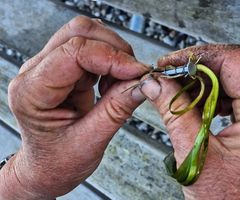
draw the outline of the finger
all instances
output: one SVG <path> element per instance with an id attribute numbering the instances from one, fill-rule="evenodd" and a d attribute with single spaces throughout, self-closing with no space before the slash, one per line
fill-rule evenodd
<path id="1" fill-rule="evenodd" d="M 178 66 L 183 65 L 187 63 L 190 55 L 194 55 L 197 57 L 201 57 L 200 63 L 204 64 L 212 68 L 216 74 L 219 74 L 221 69 L 222 64 L 224 61 L 226 54 L 230 51 L 234 50 L 239 48 L 239 45 L 229 45 L 209 44 L 211 45 L 195 46 L 191 47 L 177 51 L 163 57 L 158 60 L 158 66 L 160 67 L 164 67 L 169 65 Z"/>
<path id="2" fill-rule="evenodd" d="M 87 90 L 80 91 L 74 90 L 68 95 L 67 100 L 64 101 L 59 107 L 59 108 L 63 108 L 77 112 L 79 118 L 80 118 L 87 114 L 93 107 L 95 103 L 95 96 L 94 89 L 92 88 L 90 88 Z"/>
<path id="3" fill-rule="evenodd" d="M 239 131 L 240 127 L 240 123 L 235 123 L 230 126 L 225 128 L 222 132 L 221 132 L 215 137 L 218 138 L 220 140 L 223 145 L 227 147 L 227 149 L 230 149 L 232 153 L 234 153 L 238 156 L 239 156 L 239 152 L 240 144 L 239 146 L 240 136 Z"/>
<path id="4" fill-rule="evenodd" d="M 113 78 L 114 77 L 107 75 L 109 76 L 102 76 L 99 82 L 99 86 L 98 86 L 100 94 L 103 95 L 104 95 L 111 86 L 116 82 L 117 82 L 117 79 Z"/>
<path id="5" fill-rule="evenodd" d="M 234 100 L 227 98 L 223 99 L 219 99 L 218 103 L 219 107 L 219 112 L 217 114 L 221 115 L 219 116 L 224 116 L 231 115 L 231 113 L 233 113 L 232 101 Z"/>
<path id="6" fill-rule="evenodd" d="M 49 53 L 51 51 L 69 40 L 73 37 L 80 36 L 85 37 L 89 39 L 92 39 L 105 42 L 112 45 L 114 47 L 132 55 L 133 55 L 133 51 L 130 45 L 122 38 L 115 32 L 107 26 L 102 23 L 103 22 L 100 23 L 99 19 L 92 19 L 88 17 L 84 16 L 77 16 L 69 22 L 63 26 L 60 30 L 56 32 L 44 48 L 43 52 Z"/>
<path id="7" fill-rule="evenodd" d="M 236 122 L 240 122 L 240 99 L 236 99 L 234 100 L 233 100 L 232 104 L 234 116 Z"/>
<path id="8" fill-rule="evenodd" d="M 195 108 L 182 115 L 173 115 L 169 110 L 169 104 L 171 100 L 181 88 L 179 84 L 173 80 L 168 80 L 160 78 L 157 81 L 151 78 L 146 78 L 148 79 L 143 80 L 141 86 L 141 90 L 156 108 L 159 112 L 162 117 L 165 124 L 169 132 L 170 138 L 172 142 L 173 146 L 175 150 L 175 155 L 178 162 L 182 162 L 193 146 L 194 141 L 200 127 L 201 121 L 201 116 L 197 109 Z M 191 103 L 189 96 L 185 92 L 173 103 L 172 108 L 174 110 L 181 110 Z"/>
<path id="9" fill-rule="evenodd" d="M 227 95 L 232 98 L 236 99 L 240 98 L 240 85 L 239 83 L 240 71 L 235 67 L 239 65 L 240 60 L 239 56 L 240 52 L 240 45 L 206 45 L 202 46 L 197 46 L 184 49 L 173 53 L 169 55 L 164 57 L 158 61 L 159 66 L 173 65 L 176 66 L 182 65 L 186 63 L 189 57 L 189 55 L 193 54 L 198 57 L 201 56 L 200 63 L 206 65 L 212 69 L 219 78 L 221 82 L 223 88 Z"/>
<path id="10" fill-rule="evenodd" d="M 77 16 L 57 31 L 50 39 L 41 52 L 28 61 L 21 67 L 20 72 L 21 73 L 25 71 L 30 69 L 35 66 L 48 54 L 53 50 L 61 45 L 65 43 L 73 37 L 82 36 L 91 39 L 105 42 L 111 44 L 112 46 L 132 55 L 133 55 L 133 51 L 130 45 L 124 40 L 116 33 L 108 27 L 104 25 L 97 19 L 92 19 L 85 16 Z"/>
<path id="11" fill-rule="evenodd" d="M 68 96 L 66 100 L 60 105 L 60 107 L 65 108 L 67 108 L 78 112 L 78 116 L 80 117 L 84 116 L 87 112 L 91 110 L 94 105 L 95 101 L 95 96 L 93 87 L 96 83 L 98 79 L 98 76 L 94 74 L 84 71 L 82 76 L 80 80 L 76 82 L 75 86 L 73 90 Z"/>
<path id="12" fill-rule="evenodd" d="M 100 100 L 91 111 L 80 120 L 76 122 L 73 128 L 74 132 L 72 133 L 78 142 L 84 141 L 84 143 L 89 144 L 89 153 L 93 152 L 98 153 L 105 149 L 108 143 L 112 137 L 116 132 L 122 125 L 132 114 L 138 105 L 144 101 L 145 98 L 137 87 L 135 90 L 128 90 L 123 93 L 126 89 L 139 82 L 137 81 L 120 81 L 114 84 L 108 91 Z M 87 131 L 82 132 L 86 129 Z"/>
<path id="13" fill-rule="evenodd" d="M 91 40 L 86 40 L 85 38 L 79 37 L 72 39 L 63 45 L 54 50 L 46 57 L 42 61 L 38 66 L 38 67 L 26 72 L 22 75 L 23 79 L 21 83 L 14 81 L 10 85 L 10 91 L 16 91 L 19 93 L 24 91 L 32 96 L 28 100 L 31 104 L 40 109 L 50 109 L 55 107 L 62 103 L 73 89 L 76 82 L 81 79 L 84 70 L 97 75 L 105 75 L 109 74 L 118 79 L 125 80 L 132 79 L 141 75 L 146 71 L 146 67 L 142 64 L 136 61 L 135 58 L 121 51 L 114 48 L 107 43 Z M 94 54 L 92 54 L 93 48 L 94 50 Z"/>

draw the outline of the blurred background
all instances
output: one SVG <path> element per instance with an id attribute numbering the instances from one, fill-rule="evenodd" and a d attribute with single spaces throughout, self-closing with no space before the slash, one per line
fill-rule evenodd
<path id="1" fill-rule="evenodd" d="M 11 79 L 16 76 L 21 65 L 30 57 L 34 55 L 41 49 L 51 36 L 55 32 L 64 24 L 77 15 L 84 15 L 96 18 L 100 18 L 132 45 L 136 57 L 142 62 L 155 65 L 158 58 L 170 52 L 194 45 L 200 45 L 210 43 L 233 43 L 238 44 L 240 40 L 240 2 L 236 0 L 211 0 L 147 0 L 107 0 L 103 1 L 81 0 L 11 0 L 1 0 L 0 7 L 0 159 L 17 151 L 21 143 L 17 124 L 8 107 L 7 96 L 7 88 Z M 181 187 L 178 183 L 167 175 L 163 162 L 164 157 L 173 149 L 165 127 L 162 122 L 161 118 L 147 101 L 135 111 L 133 115 L 116 134 L 106 150 L 103 160 L 95 173 L 76 189 L 58 200 L 97 200 L 101 199 L 134 200 L 149 199 L 147 200 L 183 199 Z M 217 116 L 214 120 L 211 129 L 215 134 L 230 124 L 230 117 L 223 117 Z"/>

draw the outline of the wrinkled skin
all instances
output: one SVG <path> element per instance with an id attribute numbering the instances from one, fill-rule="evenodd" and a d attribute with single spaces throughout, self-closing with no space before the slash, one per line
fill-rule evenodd
<path id="1" fill-rule="evenodd" d="M 158 62 L 158 66 L 163 67 L 168 65 L 179 66 L 186 63 L 190 54 L 192 53 L 197 56 L 202 56 L 200 63 L 210 67 L 219 78 L 222 90 L 221 89 L 218 104 L 218 114 L 225 115 L 232 115 L 233 120 L 233 124 L 219 133 L 217 137 L 210 136 L 209 149 L 205 165 L 202 173 L 198 180 L 194 185 L 184 188 L 184 192 L 186 199 L 239 199 L 240 193 L 240 117 L 240 56 L 240 45 L 206 45 L 199 47 L 192 47 L 172 53 L 162 58 Z M 175 151 L 175 156 L 179 165 L 184 159 L 190 150 L 194 141 L 195 137 L 200 125 L 202 105 L 181 116 L 171 114 L 168 109 L 168 103 L 176 92 L 179 90 L 180 85 L 173 80 L 159 79 L 162 89 L 161 94 L 152 102 L 160 112 L 169 131 L 170 135 Z M 186 93 L 176 102 L 175 107 L 179 109 L 185 107 L 190 100 L 200 89 L 194 88 L 187 95 Z"/>
<path id="2" fill-rule="evenodd" d="M 20 127 L 22 140 L 22 148 L 7 164 L 0 172 L 0 199 L 8 200 L 13 199 L 38 199 L 52 199 L 70 191 L 88 177 L 96 169 L 100 162 L 106 147 L 112 137 L 134 110 L 144 99 L 139 90 L 132 95 L 131 90 L 121 94 L 125 89 L 138 82 L 135 78 L 146 72 L 146 67 L 135 60 L 131 46 L 114 32 L 107 27 L 99 20 L 93 20 L 83 16 L 75 18 L 65 25 L 53 36 L 40 53 L 28 61 L 22 66 L 19 75 L 9 84 L 9 101 L 10 107 L 16 118 Z M 95 97 L 93 87 L 100 75 L 104 76 L 100 82 L 100 90 L 104 95 L 98 103 L 94 104 Z M 14 185 L 14 193 L 10 189 Z"/>
<path id="3" fill-rule="evenodd" d="M 181 163 L 191 148 L 201 122 L 200 108 L 196 108 L 182 116 L 173 116 L 168 110 L 168 105 L 171 99 L 181 87 L 176 81 L 163 79 L 151 80 L 141 85 L 141 93 L 139 88 L 121 92 L 139 82 L 135 78 L 139 77 L 148 70 L 145 66 L 135 60 L 131 47 L 121 38 L 98 20 L 92 20 L 86 17 L 77 17 L 64 26 L 53 36 L 40 53 L 35 56 L 23 65 L 18 76 L 9 84 L 9 104 L 18 122 L 23 140 L 21 150 L 0 170 L 0 199 L 11 200 L 21 199 L 30 200 L 52 199 L 70 191 L 88 177 L 97 167 L 100 162 L 105 149 L 112 137 L 139 104 L 144 100 L 145 96 L 154 104 L 162 116 L 166 124 L 175 150 L 175 155 L 179 165 Z M 194 185 L 184 188 L 184 192 L 187 199 L 237 199 L 240 195 L 239 190 L 240 186 L 239 173 L 240 122 L 240 86 L 239 81 L 240 73 L 239 46 L 234 46 L 210 45 L 211 46 L 196 47 L 177 52 L 163 58 L 157 63 L 161 67 L 171 64 L 177 66 L 186 63 L 190 52 L 197 55 L 203 53 L 201 62 L 212 68 L 219 77 L 224 90 L 219 103 L 224 102 L 224 109 L 219 109 L 221 113 L 229 114 L 233 111 L 235 123 L 216 137 L 210 137 L 209 151 L 204 169 L 199 179 Z M 185 94 L 174 103 L 173 108 L 181 108 L 190 102 L 190 97 L 196 93 L 193 89 L 189 95 Z M 101 100 L 95 105 L 93 87 L 99 75 L 103 75 L 100 81 Z"/>

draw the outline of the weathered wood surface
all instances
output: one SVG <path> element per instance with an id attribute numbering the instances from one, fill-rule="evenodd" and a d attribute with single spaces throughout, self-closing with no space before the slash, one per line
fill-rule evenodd
<path id="1" fill-rule="evenodd" d="M 166 174 L 165 168 L 162 160 L 167 155 L 161 150 L 160 146 L 152 146 L 140 138 L 135 136 L 131 129 L 131 132 L 124 128 L 122 128 L 116 134 L 106 150 L 103 160 L 96 171 L 87 181 L 89 183 L 108 196 L 112 199 L 122 200 L 123 199 L 129 199 L 133 200 L 146 199 L 152 200 L 159 199 L 174 199 L 178 200 L 183 198 L 181 190 L 181 186 Z M 17 131 L 16 123 L 8 108 L 7 101 L 7 88 L 9 81 L 18 73 L 18 67 L 4 60 L 0 56 L 0 80 L 5 80 L 1 83 L 0 94 L 1 104 L 0 119 L 3 120 Z M 70 199 L 74 199 L 71 197 L 81 195 L 81 190 L 76 189 L 75 193 L 66 195 Z M 9 138 L 0 133 L 2 137 L 0 141 L 4 144 Z M 14 140 L 13 145 L 16 145 Z"/>
<path id="2" fill-rule="evenodd" d="M 98 195 L 91 190 L 87 187 L 84 185 L 80 185 L 71 192 L 65 195 L 58 198 L 56 199 L 59 200 L 106 200 L 104 199 L 108 200 L 109 199 Z"/>
<path id="3" fill-rule="evenodd" d="M 161 0 L 115 0 L 103 0 L 107 3 L 131 12 L 147 15 L 152 17 L 152 19 L 168 27 L 171 27 L 182 32 L 185 32 L 197 37 L 200 37 L 209 42 L 232 43 L 240 43 L 240 1 L 234 0 L 219 0 L 215 1 L 207 0 L 167 0 L 169 1 Z"/>
<path id="4" fill-rule="evenodd" d="M 10 129 L 7 129 L 6 126 L 3 125 L 3 122 L 0 121 L 0 160 L 11 154 L 16 152 L 19 148 L 21 143 L 19 138 L 12 134 Z"/>
<path id="5" fill-rule="evenodd" d="M 14 119 L 10 110 L 8 106 L 8 94 L 7 96 L 8 90 L 8 85 L 12 78 L 13 79 L 17 74 L 19 69 L 18 68 L 18 67 L 6 61 L 2 58 L 0 56 L 0 120 L 1 120 L 10 126 L 18 132 L 16 120 Z"/>
<path id="6" fill-rule="evenodd" d="M 25 0 L 14 0 L 10 1 L 6 0 L 2 0 L 0 8 L 0 39 L 4 40 L 7 43 L 20 50 L 30 56 L 32 56 L 40 50 L 48 40 L 52 34 L 68 21 L 79 14 L 79 13 L 73 11 L 65 8 L 50 1 L 46 0 L 39 1 Z M 160 43 L 154 43 L 138 36 L 116 27 L 111 27 L 132 45 L 136 56 L 142 62 L 150 64 L 155 64 L 158 58 L 172 50 Z M 157 128 L 166 132 L 166 130 L 157 112 L 153 109 L 149 103 L 145 103 L 144 105 L 137 109 L 134 115 L 139 118 L 147 122 Z"/>
<path id="7" fill-rule="evenodd" d="M 174 199 L 179 200 L 184 198 L 181 192 L 181 186 L 177 184 L 174 180 L 167 176 L 163 162 L 162 163 L 163 155 L 158 150 L 153 148 L 148 143 L 144 143 L 131 133 L 123 129 L 120 129 L 111 142 L 106 150 L 104 158 L 100 166 L 94 174 L 87 180 L 93 185 L 97 184 L 97 188 L 101 187 L 103 192 L 113 199 L 124 200 L 122 199 L 141 200 L 146 199 L 150 200 L 163 199 Z"/>

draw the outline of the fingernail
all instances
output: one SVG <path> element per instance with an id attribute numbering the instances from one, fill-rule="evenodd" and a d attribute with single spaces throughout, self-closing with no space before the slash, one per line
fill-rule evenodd
<path id="1" fill-rule="evenodd" d="M 140 101 L 138 102 L 143 101 L 146 99 L 146 98 L 141 91 L 139 87 L 137 87 L 133 89 L 131 93 L 132 98 L 136 101 Z"/>
<path id="2" fill-rule="evenodd" d="M 159 96 L 161 91 L 161 87 L 159 82 L 155 80 L 150 76 L 148 78 L 142 81 L 141 80 L 140 87 L 142 89 L 140 89 L 143 94 L 152 101 L 156 100 Z"/>

